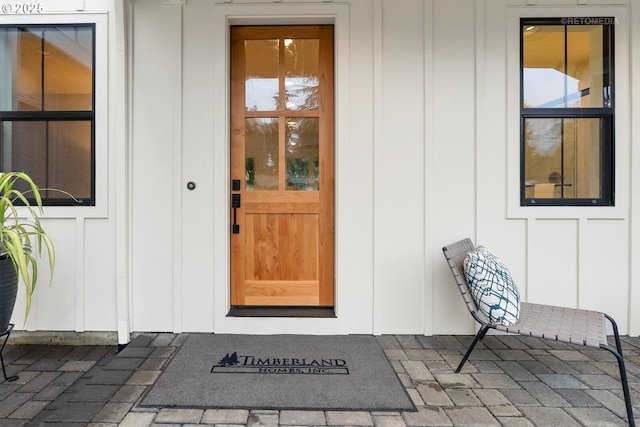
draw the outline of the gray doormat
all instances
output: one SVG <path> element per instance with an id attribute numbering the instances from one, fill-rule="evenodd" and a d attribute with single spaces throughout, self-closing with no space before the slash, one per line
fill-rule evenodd
<path id="1" fill-rule="evenodd" d="M 232 335 L 218 334 L 191 334 L 180 348 L 141 402 L 139 406 L 256 409 L 347 410 L 386 411 L 417 411 L 375 338 L 370 336 Z"/>

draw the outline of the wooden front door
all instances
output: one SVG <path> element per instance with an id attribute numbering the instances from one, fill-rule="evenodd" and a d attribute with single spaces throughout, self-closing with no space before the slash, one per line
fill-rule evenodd
<path id="1" fill-rule="evenodd" d="M 231 34 L 231 306 L 296 306 L 329 307 L 334 305 L 334 185 L 333 26 L 232 26 Z"/>

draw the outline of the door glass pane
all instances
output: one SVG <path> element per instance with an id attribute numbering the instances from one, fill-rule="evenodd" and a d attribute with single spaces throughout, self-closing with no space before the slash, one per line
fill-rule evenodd
<path id="1" fill-rule="evenodd" d="M 245 140 L 246 190 L 278 190 L 279 157 L 278 142 L 278 118 L 249 118 L 245 120 Z"/>
<path id="2" fill-rule="evenodd" d="M 42 30 L 37 28 L 22 27 L 18 28 L 0 28 L 0 110 L 11 111 L 38 111 L 42 109 Z"/>
<path id="3" fill-rule="evenodd" d="M 569 88 L 569 93 L 577 92 L 577 79 L 565 75 L 565 27 L 560 25 L 523 25 L 523 108 L 553 108 L 566 107 L 565 96 L 565 83 Z"/>
<path id="4" fill-rule="evenodd" d="M 245 107 L 247 111 L 274 111 L 278 109 L 279 91 L 279 40 L 273 40 L 245 40 L 245 65 L 246 69 L 245 86 Z"/>
<path id="5" fill-rule="evenodd" d="M 315 39 L 284 39 L 285 75 L 286 110 L 317 110 L 319 106 L 318 86 L 319 84 L 318 74 L 319 64 L 319 40 Z"/>
<path id="6" fill-rule="evenodd" d="M 286 155 L 286 176 L 287 190 L 293 190 L 316 191 L 319 189 L 319 172 L 318 168 L 319 150 L 319 122 L 318 118 L 288 118 L 286 121 L 286 136 L 285 134 L 286 145 L 285 149 Z"/>
<path id="7" fill-rule="evenodd" d="M 93 28 L 69 27 L 58 27 L 45 29 L 44 58 L 44 93 L 45 101 L 44 106 L 45 110 L 92 110 L 93 74 Z"/>
<path id="8" fill-rule="evenodd" d="M 601 152 L 601 119 L 597 118 L 562 118 L 525 119 L 525 198 L 600 198 L 601 169 L 600 164 Z"/>

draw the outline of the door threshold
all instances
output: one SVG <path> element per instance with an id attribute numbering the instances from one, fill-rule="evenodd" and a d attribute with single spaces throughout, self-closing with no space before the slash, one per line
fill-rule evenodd
<path id="1" fill-rule="evenodd" d="M 313 318 L 336 318 L 334 307 L 319 307 L 297 306 L 232 306 L 226 317 L 290 317 Z"/>

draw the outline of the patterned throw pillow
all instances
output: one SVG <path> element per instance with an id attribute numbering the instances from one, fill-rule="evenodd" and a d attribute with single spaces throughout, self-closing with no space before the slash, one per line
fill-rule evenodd
<path id="1" fill-rule="evenodd" d="M 517 288 L 506 266 L 492 253 L 482 246 L 478 246 L 475 250 L 468 253 L 464 261 L 464 272 L 471 293 L 479 310 L 486 315 L 491 323 L 498 323 L 508 326 L 514 325 L 518 320 L 520 308 L 520 300 Z"/>

